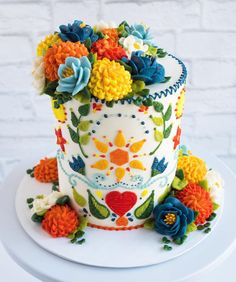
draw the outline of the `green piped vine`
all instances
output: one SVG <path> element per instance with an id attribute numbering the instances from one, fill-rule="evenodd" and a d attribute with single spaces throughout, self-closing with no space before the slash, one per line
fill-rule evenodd
<path id="1" fill-rule="evenodd" d="M 85 105 L 81 105 L 78 109 L 79 116 L 77 116 L 73 109 L 70 109 L 71 113 L 71 121 L 74 128 L 68 125 L 68 129 L 70 134 L 70 136 L 73 142 L 79 145 L 80 150 L 82 154 L 85 158 L 88 158 L 88 156 L 85 152 L 83 146 L 85 146 L 89 143 L 91 134 L 92 133 L 88 132 L 90 125 L 93 122 L 90 120 L 81 120 L 83 116 L 84 117 L 88 116 L 90 111 L 90 104 L 83 104 Z"/>

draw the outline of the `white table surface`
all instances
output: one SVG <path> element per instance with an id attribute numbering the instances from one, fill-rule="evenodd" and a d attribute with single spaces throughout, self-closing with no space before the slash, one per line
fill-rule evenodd
<path id="1" fill-rule="evenodd" d="M 221 264 L 217 265 L 215 269 L 209 269 L 200 276 L 200 278 L 194 280 L 192 277 L 190 280 L 184 280 L 182 281 L 195 282 L 199 281 L 204 282 L 220 282 L 224 281 L 230 282 L 236 281 L 235 267 L 236 265 L 236 250 L 231 255 L 224 260 Z M 16 282 L 14 281 L 21 282 L 27 282 L 31 281 L 33 282 L 40 281 L 29 274 L 18 266 L 8 254 L 7 254 L 0 242 L 0 281 L 3 282 Z M 88 272 L 88 279 L 83 280 L 83 282 L 90 282 L 89 277 L 90 277 Z M 105 281 L 103 280 L 96 279 L 96 282 Z M 156 277 L 147 277 L 150 279 L 154 279 Z M 1 231 L 1 225 L 0 227 L 0 233 Z M 159 279 L 158 282 L 162 282 Z M 77 281 L 81 281 L 80 279 Z M 79 279 L 79 273 L 78 274 Z M 126 281 L 129 282 L 131 281 Z"/>

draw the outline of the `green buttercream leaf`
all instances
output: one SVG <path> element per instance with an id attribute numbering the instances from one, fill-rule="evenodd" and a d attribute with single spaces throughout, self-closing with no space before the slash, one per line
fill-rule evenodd
<path id="1" fill-rule="evenodd" d="M 214 202 L 213 203 L 213 209 L 214 211 L 218 209 L 220 206 L 220 205 Z"/>
<path id="2" fill-rule="evenodd" d="M 58 199 L 57 198 L 56 204 L 61 205 L 69 204 L 70 203 L 70 199 L 69 196 L 65 195 L 66 196 L 63 196 Z"/>
<path id="3" fill-rule="evenodd" d="M 79 140 L 82 145 L 87 145 L 90 141 L 90 135 L 91 134 L 87 133 L 85 134 L 79 137 L 81 138 Z"/>
<path id="4" fill-rule="evenodd" d="M 77 127 L 79 124 L 79 120 L 73 111 L 71 109 L 71 121 L 74 127 Z"/>
<path id="5" fill-rule="evenodd" d="M 89 190 L 88 189 L 89 199 L 89 206 L 91 214 L 95 217 L 99 219 L 105 219 L 109 217 L 110 216 L 110 212 L 106 206 L 99 203 Z"/>
<path id="6" fill-rule="evenodd" d="M 162 195 L 160 197 L 159 195 L 158 202 L 159 204 L 163 202 L 164 202 L 164 200 L 168 197 L 171 190 L 171 187 L 169 186 L 167 186 L 164 191 Z"/>
<path id="7" fill-rule="evenodd" d="M 88 131 L 91 124 L 90 121 L 86 120 L 84 121 L 80 121 L 78 127 L 80 130 L 85 132 Z"/>
<path id="8" fill-rule="evenodd" d="M 148 54 L 149 54 L 153 56 L 156 56 L 157 54 L 157 48 L 151 45 L 148 45 L 148 52 L 147 50 Z"/>
<path id="9" fill-rule="evenodd" d="M 164 138 L 168 138 L 170 135 L 172 128 L 173 125 L 172 124 L 167 128 L 165 129 L 164 134 Z"/>
<path id="10" fill-rule="evenodd" d="M 150 218 L 146 220 L 144 224 L 144 228 L 150 230 L 154 229 L 155 223 L 154 219 L 152 218 Z"/>
<path id="11" fill-rule="evenodd" d="M 150 90 L 145 88 L 146 89 L 141 90 L 143 91 L 136 92 L 137 95 L 144 97 L 148 96 L 150 92 Z"/>
<path id="12" fill-rule="evenodd" d="M 209 192 L 209 190 L 208 181 L 205 179 L 201 181 L 200 180 L 198 184 L 205 190 Z"/>
<path id="13" fill-rule="evenodd" d="M 150 105 L 151 107 L 153 103 L 153 99 L 150 97 L 151 98 L 147 98 L 147 99 L 143 101 L 143 105 L 149 107 Z"/>
<path id="14" fill-rule="evenodd" d="M 183 189 L 187 186 L 188 182 L 186 179 L 184 179 L 182 180 L 175 176 L 173 181 L 171 185 L 172 185 L 172 188 L 179 191 Z"/>
<path id="15" fill-rule="evenodd" d="M 85 40 L 84 44 L 87 49 L 90 50 L 92 45 L 91 39 L 89 37 Z"/>
<path id="16" fill-rule="evenodd" d="M 170 104 L 167 109 L 167 110 L 164 115 L 163 117 L 165 121 L 168 121 L 170 118 L 172 114 L 172 108 L 171 104 Z"/>
<path id="17" fill-rule="evenodd" d="M 126 70 L 131 73 L 132 72 L 132 68 L 127 64 L 121 60 L 117 61 L 122 65 L 124 66 L 125 70 Z"/>
<path id="18" fill-rule="evenodd" d="M 188 234 L 197 230 L 197 227 L 195 223 L 193 222 L 187 225 L 187 229 L 186 233 Z"/>
<path id="19" fill-rule="evenodd" d="M 54 96 L 56 89 L 58 85 L 58 81 L 46 81 L 46 84 L 44 88 L 43 93 L 48 95 L 50 96 Z"/>
<path id="20" fill-rule="evenodd" d="M 79 217 L 79 221 L 80 223 L 78 229 L 78 230 L 83 231 L 85 228 L 86 230 L 86 228 L 88 224 L 88 218 L 83 216 L 81 217 Z"/>
<path id="21" fill-rule="evenodd" d="M 159 126 L 163 125 L 163 118 L 161 117 L 151 117 L 151 118 L 153 122 L 156 126 Z"/>
<path id="22" fill-rule="evenodd" d="M 75 188 L 73 187 L 72 186 L 73 192 L 73 196 L 75 201 L 80 207 L 84 207 L 87 203 L 86 199 L 80 194 L 79 194 Z"/>
<path id="23" fill-rule="evenodd" d="M 144 100 L 140 97 L 138 97 L 132 102 L 137 106 L 141 106 L 143 101 Z"/>
<path id="24" fill-rule="evenodd" d="M 79 144 L 79 140 L 77 132 L 75 132 L 68 124 L 68 128 L 70 135 L 70 136 L 73 142 Z"/>
<path id="25" fill-rule="evenodd" d="M 115 102 L 113 101 L 106 101 L 106 106 L 110 108 L 112 108 L 113 107 Z"/>
<path id="26" fill-rule="evenodd" d="M 155 130 L 154 133 L 154 137 L 157 142 L 161 142 L 163 139 L 163 133 L 161 131 Z"/>
<path id="27" fill-rule="evenodd" d="M 182 169 L 177 169 L 175 174 L 177 178 L 178 177 L 180 180 L 184 180 L 184 173 Z"/>
<path id="28" fill-rule="evenodd" d="M 158 102 L 153 102 L 153 105 L 156 112 L 162 112 L 162 111 L 164 107 L 162 103 Z"/>
<path id="29" fill-rule="evenodd" d="M 142 203 L 139 207 L 135 209 L 134 213 L 135 217 L 139 219 L 143 219 L 148 218 L 151 214 L 153 210 L 154 206 L 154 191 L 152 191 L 151 195 L 146 199 L 144 203 Z"/>
<path id="30" fill-rule="evenodd" d="M 39 215 L 35 213 L 34 213 L 31 218 L 32 221 L 37 223 L 41 223 L 43 220 L 44 216 L 43 215 Z"/>
<path id="31" fill-rule="evenodd" d="M 89 114 L 90 110 L 90 104 L 84 104 L 86 105 L 81 105 L 78 110 L 81 116 L 87 116 Z"/>
<path id="32" fill-rule="evenodd" d="M 140 80 L 136 80 L 135 82 L 134 80 L 131 86 L 132 87 L 132 91 L 136 93 L 137 92 L 138 92 L 142 91 L 145 87 L 145 82 Z"/>
<path id="33" fill-rule="evenodd" d="M 164 81 L 161 83 L 167 83 L 171 78 L 171 76 L 167 76 L 169 77 L 165 77 Z"/>

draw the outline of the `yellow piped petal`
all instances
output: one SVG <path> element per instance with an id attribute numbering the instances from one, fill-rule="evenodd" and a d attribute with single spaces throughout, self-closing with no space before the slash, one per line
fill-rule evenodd
<path id="1" fill-rule="evenodd" d="M 126 142 L 125 137 L 121 130 L 119 130 L 116 136 L 114 144 L 118 147 L 122 147 L 126 145 Z"/>
<path id="2" fill-rule="evenodd" d="M 129 164 L 131 168 L 142 170 L 146 170 L 146 169 L 143 165 L 141 161 L 137 160 L 134 160 L 129 163 Z"/>
<path id="3" fill-rule="evenodd" d="M 148 194 L 148 190 L 146 189 L 142 191 L 141 196 L 144 197 Z"/>
<path id="4" fill-rule="evenodd" d="M 140 151 L 143 145 L 146 141 L 146 139 L 142 139 L 144 140 L 141 140 L 132 144 L 130 147 L 130 151 L 133 153 L 136 153 Z"/>
<path id="5" fill-rule="evenodd" d="M 122 180 L 125 175 L 125 169 L 121 167 L 118 167 L 117 169 L 116 167 L 115 174 L 117 178 L 117 180 L 118 182 Z"/>
<path id="6" fill-rule="evenodd" d="M 95 163 L 92 165 L 90 166 L 93 168 L 99 169 L 100 170 L 104 170 L 108 168 L 109 164 L 109 163 L 108 161 L 104 159 L 105 160 L 100 160 Z"/>
<path id="7" fill-rule="evenodd" d="M 102 191 L 98 190 L 95 191 L 97 192 L 95 192 L 97 196 L 101 199 L 102 199 L 103 195 Z"/>
<path id="8" fill-rule="evenodd" d="M 108 146 L 108 145 L 102 142 L 95 138 L 93 140 L 96 147 L 98 151 L 102 152 L 103 153 L 107 153 L 109 147 Z"/>

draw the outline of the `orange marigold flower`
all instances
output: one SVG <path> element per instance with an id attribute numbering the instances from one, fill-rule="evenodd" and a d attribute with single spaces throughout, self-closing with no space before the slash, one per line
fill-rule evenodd
<path id="1" fill-rule="evenodd" d="M 79 220 L 76 212 L 70 206 L 66 205 L 62 206 L 60 205 L 56 205 L 51 208 L 45 213 L 44 218 L 42 222 L 42 228 L 47 232 L 54 238 L 59 237 L 66 237 L 70 234 L 75 231 L 79 224 Z"/>
<path id="2" fill-rule="evenodd" d="M 117 29 L 115 28 L 105 28 L 100 31 L 105 35 L 106 35 L 113 40 L 117 42 L 119 38 Z"/>
<path id="3" fill-rule="evenodd" d="M 123 57 L 127 57 L 125 50 L 116 42 L 110 38 L 106 39 L 101 39 L 93 43 L 91 51 L 92 53 L 96 53 L 97 55 L 98 60 L 100 60 L 104 58 L 108 58 L 110 60 L 119 60 Z"/>
<path id="4" fill-rule="evenodd" d="M 62 42 L 55 44 L 50 48 L 47 51 L 44 58 L 45 68 L 45 77 L 51 81 L 57 80 L 58 78 L 58 69 L 60 64 L 64 64 L 65 63 L 65 59 L 70 56 L 78 58 L 88 55 L 88 51 L 84 44 L 82 44 L 79 42 L 73 43 L 75 42 L 66 41 L 68 42 Z"/>
<path id="5" fill-rule="evenodd" d="M 34 169 L 34 175 L 35 179 L 39 181 L 39 182 L 48 183 L 54 182 L 58 181 L 58 176 L 57 159 L 55 158 L 47 158 L 40 160 L 40 162 Z"/>
<path id="6" fill-rule="evenodd" d="M 198 215 L 195 221 L 196 224 L 204 224 L 204 223 L 208 217 L 212 214 L 213 210 L 213 206 L 212 201 L 210 195 L 210 193 L 203 189 L 200 185 L 193 183 L 189 183 L 184 189 L 178 192 L 177 192 L 176 196 L 184 205 L 193 210 L 198 212 Z"/>

